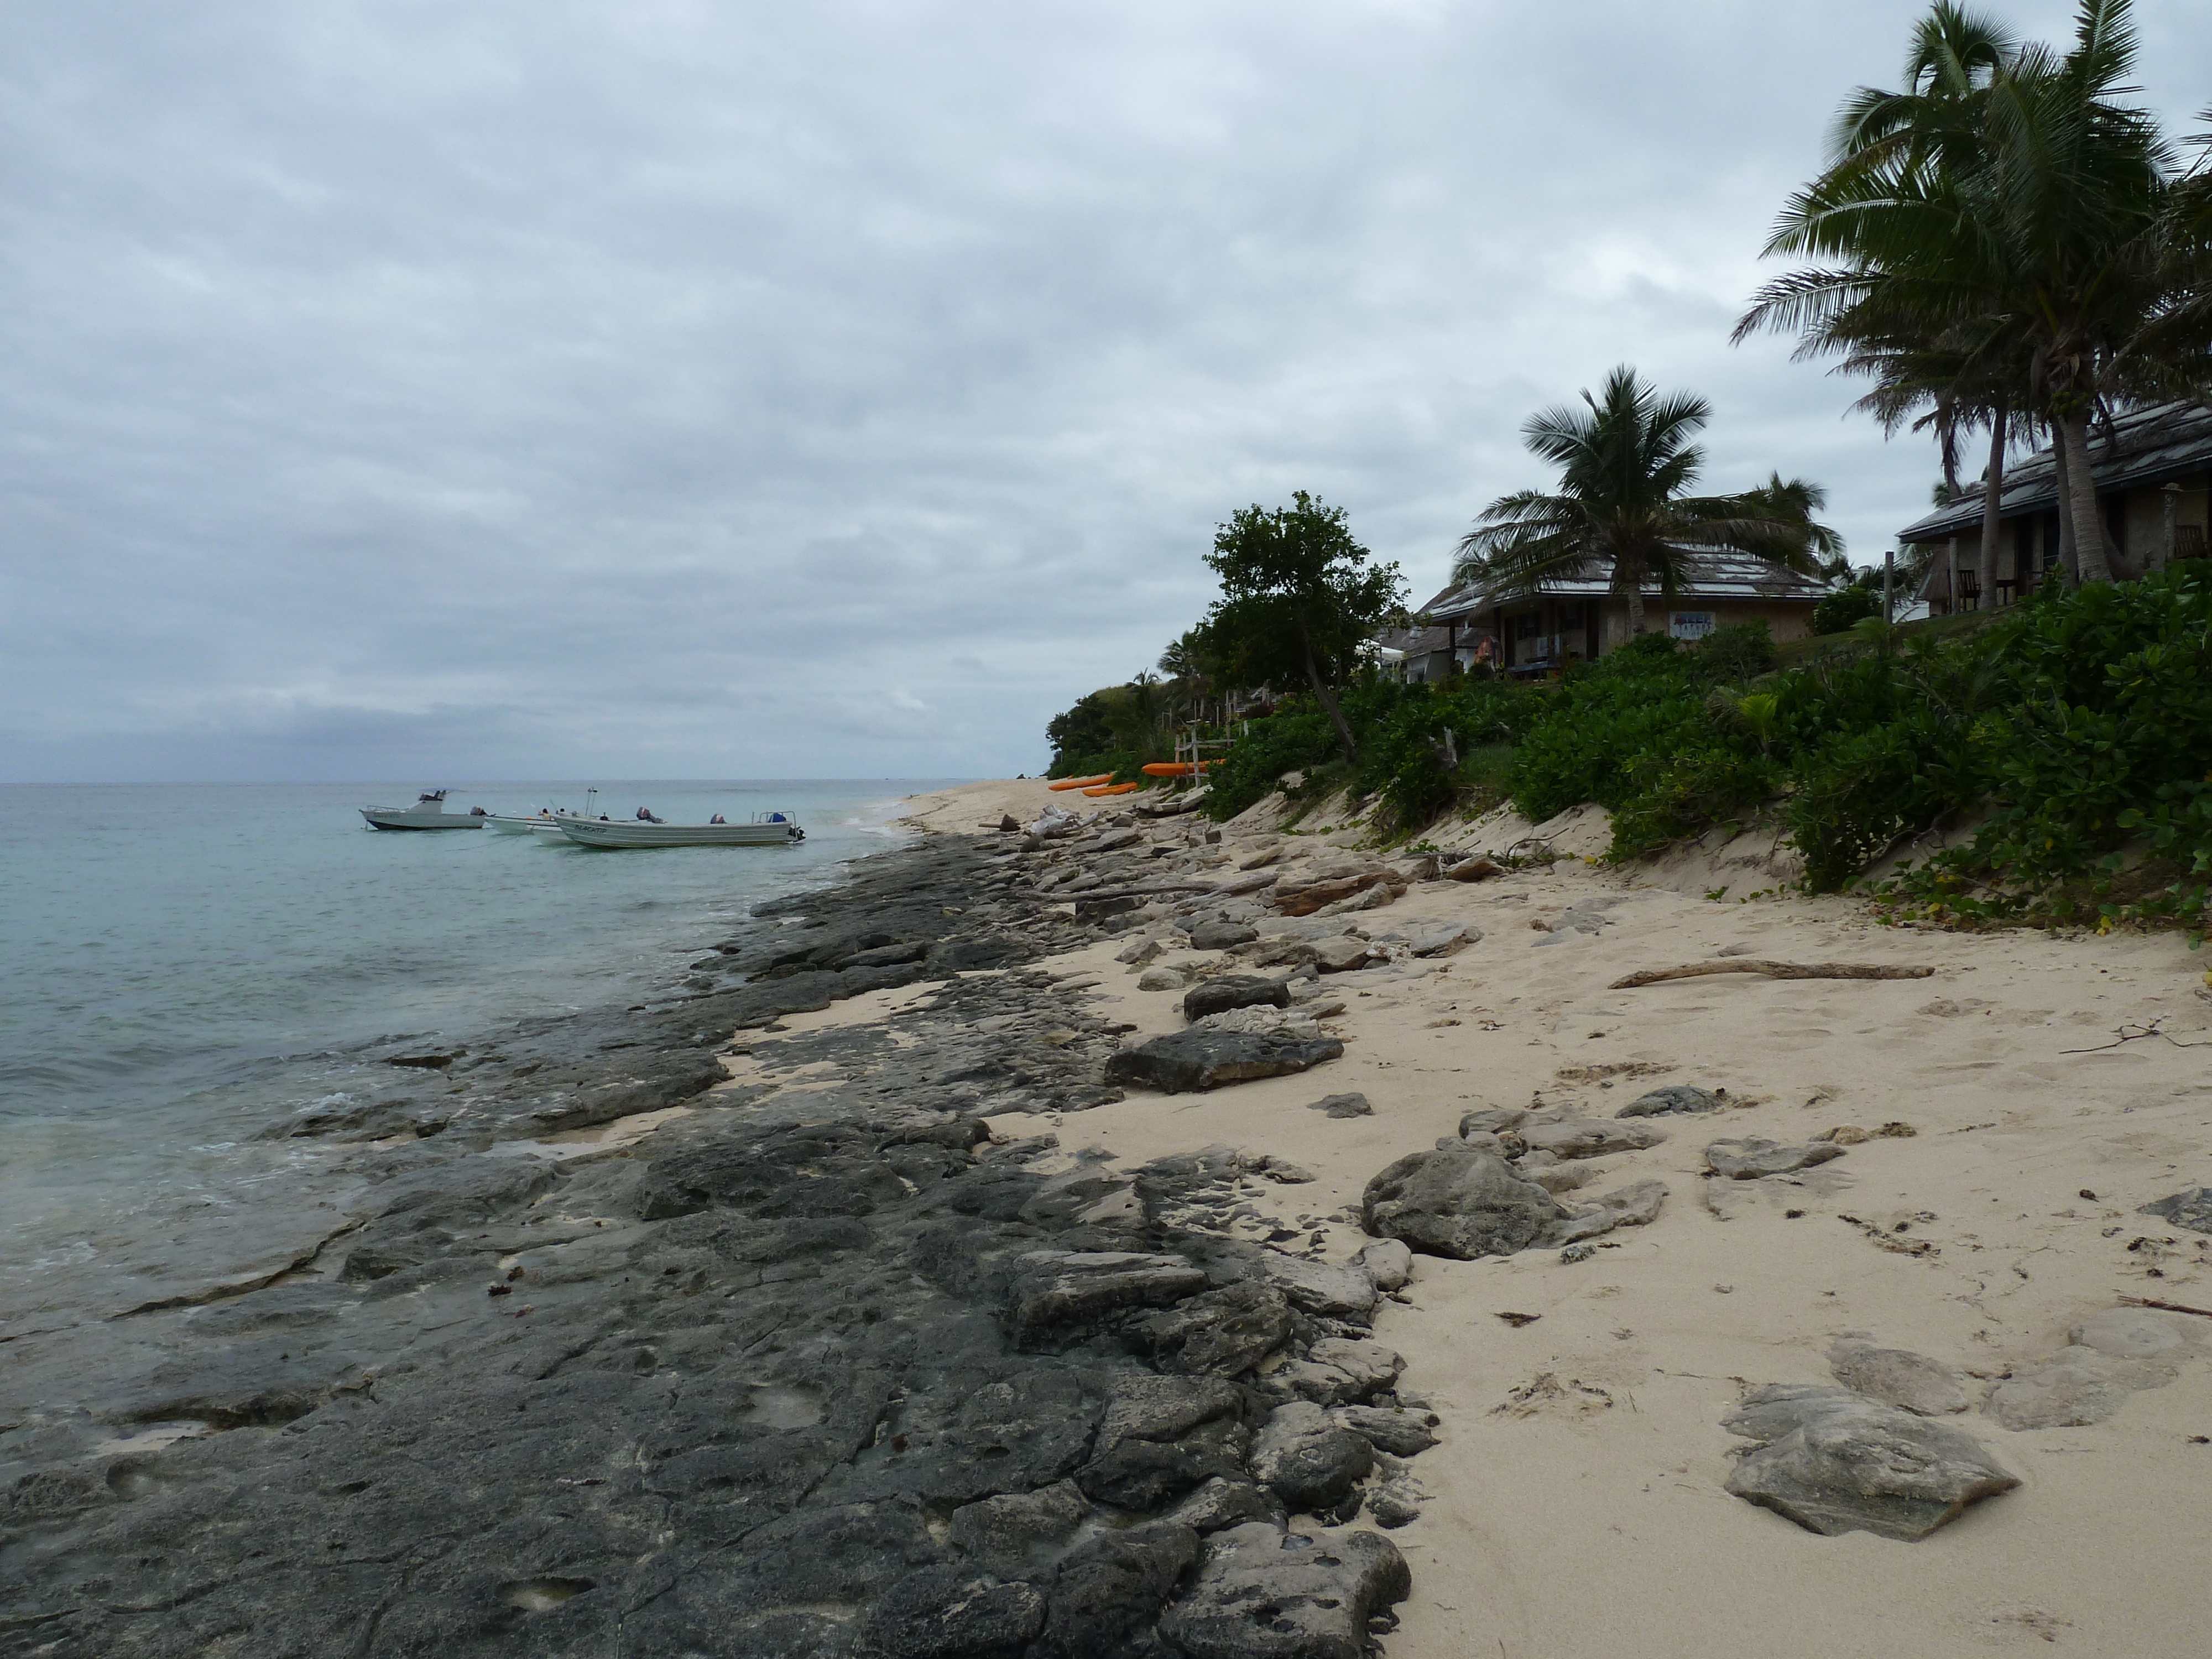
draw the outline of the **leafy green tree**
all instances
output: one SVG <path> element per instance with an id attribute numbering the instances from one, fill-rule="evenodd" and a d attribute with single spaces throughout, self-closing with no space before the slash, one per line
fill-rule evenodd
<path id="1" fill-rule="evenodd" d="M 1494 501 L 1460 544 L 1455 580 L 1491 582 L 1507 592 L 1534 592 L 1596 567 L 1607 574 L 1613 592 L 1626 598 L 1632 637 L 1644 630 L 1644 587 L 1655 580 L 1669 603 L 1694 567 L 1698 549 L 1745 552 L 1775 568 L 1814 574 L 1818 560 L 1840 551 L 1841 538 L 1811 517 L 1825 505 L 1824 492 L 1807 481 L 1779 478 L 1737 495 L 1692 495 L 1705 458 L 1691 439 L 1710 420 L 1710 404 L 1686 392 L 1662 397 L 1625 365 L 1610 373 L 1598 398 L 1582 393 L 1587 411 L 1564 405 L 1532 416 L 1522 428 L 1527 448 L 1561 469 L 1557 489 L 1517 491 Z"/>
<path id="2" fill-rule="evenodd" d="M 1395 563 L 1370 564 L 1370 554 L 1351 534 L 1346 513 L 1298 490 L 1289 507 L 1249 507 L 1219 526 L 1206 561 L 1224 590 L 1201 625 L 1223 675 L 1231 684 L 1283 688 L 1304 679 L 1328 717 L 1348 761 L 1358 763 L 1358 746 L 1334 693 L 1354 672 L 1367 641 L 1381 629 L 1404 618 L 1405 585 Z"/>

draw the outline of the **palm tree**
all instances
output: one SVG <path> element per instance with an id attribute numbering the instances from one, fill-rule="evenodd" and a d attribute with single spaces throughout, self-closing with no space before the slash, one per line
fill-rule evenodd
<path id="1" fill-rule="evenodd" d="M 1829 170 L 1792 199 L 1765 251 L 1832 261 L 1764 285 L 1737 330 L 1738 338 L 1765 326 L 1800 329 L 1804 352 L 1940 352 L 1971 341 L 1969 380 L 1954 396 L 1989 419 L 1993 462 L 1985 479 L 1984 560 L 1994 557 L 1994 509 L 2013 398 L 1992 399 L 2022 365 L 2029 404 L 2053 429 L 2069 526 L 2084 580 L 2109 578 L 2087 432 L 2105 393 L 2100 376 L 2168 304 L 2172 264 L 2162 253 L 2171 157 L 2148 115 L 2118 101 L 2135 57 L 2128 0 L 2081 0 L 2075 46 L 2062 56 L 2042 46 L 2013 46 L 1993 27 L 1942 0 L 1916 33 L 1907 94 L 1860 93 L 1845 105 Z"/>
<path id="2" fill-rule="evenodd" d="M 1815 556 L 1840 550 L 1841 538 L 1811 519 L 1826 500 L 1817 485 L 1777 477 L 1760 488 L 1736 495 L 1698 496 L 1689 494 L 1704 465 L 1704 451 L 1689 441 L 1710 420 L 1710 404 L 1693 394 L 1661 395 L 1624 365 L 1608 374 L 1599 397 L 1581 393 L 1588 411 L 1565 405 L 1532 416 L 1522 428 L 1527 448 L 1561 469 L 1556 491 L 1520 490 L 1494 501 L 1460 544 L 1455 580 L 1485 580 L 1506 593 L 1535 592 L 1595 566 L 1606 570 L 1613 592 L 1626 598 L 1631 636 L 1644 632 L 1644 587 L 1655 580 L 1670 602 L 1695 563 L 1698 549 L 1744 552 L 1777 568 L 1814 574 Z"/>

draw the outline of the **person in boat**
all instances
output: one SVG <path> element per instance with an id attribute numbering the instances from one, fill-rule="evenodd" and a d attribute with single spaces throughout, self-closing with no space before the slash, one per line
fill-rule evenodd
<path id="1" fill-rule="evenodd" d="M 710 823 L 718 825 L 725 824 L 726 821 L 722 814 L 716 812 L 710 817 Z"/>
<path id="2" fill-rule="evenodd" d="M 784 814 L 779 811 L 771 813 L 768 822 L 775 823 L 784 823 L 787 821 Z"/>
<path id="3" fill-rule="evenodd" d="M 637 818 L 641 821 L 655 823 L 664 823 L 665 821 L 653 815 L 648 808 L 641 806 L 637 811 Z"/>

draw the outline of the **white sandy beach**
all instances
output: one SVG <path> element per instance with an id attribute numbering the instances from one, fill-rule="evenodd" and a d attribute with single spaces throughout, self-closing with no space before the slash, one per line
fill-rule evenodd
<path id="1" fill-rule="evenodd" d="M 1059 1121 L 1065 1148 L 1103 1147 L 1126 1164 L 1221 1142 L 1295 1161 L 1316 1180 L 1265 1191 L 1288 1222 L 1358 1209 L 1363 1184 L 1387 1163 L 1455 1133 L 1462 1113 L 1480 1106 L 1580 1107 L 1596 1117 L 1659 1083 L 1725 1089 L 1731 1108 L 1712 1116 L 1661 1118 L 1665 1144 L 1605 1159 L 1605 1185 L 1656 1175 L 1672 1192 L 1655 1224 L 1613 1232 L 1588 1261 L 1544 1251 L 1465 1262 L 1421 1255 L 1404 1302 L 1378 1314 L 1376 1334 L 1408 1360 L 1404 1380 L 1443 1417 L 1443 1442 L 1413 1466 L 1430 1496 L 1420 1518 L 1393 1534 L 1415 1575 L 1390 1659 L 1645 1659 L 1657 1654 L 1890 1659 L 2011 1650 L 2165 1659 L 2205 1651 L 2212 1472 L 2212 1318 L 2158 1316 L 2190 1342 L 2173 1381 L 2131 1394 L 2111 1419 L 2090 1425 L 2011 1431 L 1978 1408 L 1989 1386 L 2050 1360 L 2075 1324 L 2133 1296 L 2212 1309 L 2212 1239 L 2136 1212 L 2139 1205 L 2212 1181 L 2212 1055 L 2206 959 L 2177 935 L 1954 934 L 1882 927 L 1848 899 L 1709 899 L 1711 866 L 1676 872 L 1684 890 L 1575 860 L 1474 884 L 1427 881 L 1361 921 L 1375 931 L 1429 917 L 1473 921 L 1484 937 L 1456 955 L 1343 975 L 1345 1057 L 1313 1071 L 1191 1096 L 1144 1093 Z M 1826 1351 L 1852 1332 L 1964 1369 L 1977 1406 L 1955 1418 L 2023 1482 L 1917 1543 L 1817 1535 L 1723 1490 L 1737 1442 L 1719 1423 L 1749 1387 L 1832 1381 Z M 1759 1198 L 1727 1221 L 1702 1202 L 1704 1146 L 1725 1135 L 1796 1142 L 1840 1125 L 1914 1130 L 1855 1142 L 1791 1203 Z M 1737 974 L 1612 990 L 1626 972 L 1729 956 L 1929 965 L 1930 979 L 1784 981 Z M 915 823 L 966 834 L 1054 799 L 1085 811 L 1104 805 L 1024 781 L 982 783 L 915 799 Z M 1101 1012 L 1152 1035 L 1182 1027 L 1179 993 L 1138 991 L 1116 937 L 1050 964 L 1097 978 Z M 1535 926 L 1589 898 L 1617 898 L 1597 933 L 1545 933 Z M 1309 1103 L 1345 1090 L 1365 1093 L 1374 1115 L 1331 1120 Z M 1562 850 L 1595 853 L 1601 823 L 1569 828 Z M 1364 1243 L 1356 1223 L 1329 1227 L 1332 1258 Z M 790 1025 L 868 1018 L 866 999 Z"/>

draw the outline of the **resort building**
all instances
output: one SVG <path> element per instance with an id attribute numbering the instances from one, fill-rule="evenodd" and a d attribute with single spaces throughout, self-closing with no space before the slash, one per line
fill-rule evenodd
<path id="1" fill-rule="evenodd" d="M 1479 582 L 1447 587 L 1421 609 L 1431 625 L 1385 636 L 1377 642 L 1407 680 L 1431 681 L 1481 665 L 1516 675 L 1536 675 L 1605 654 L 1629 640 L 1627 598 L 1613 592 L 1605 570 L 1594 567 L 1534 593 L 1512 592 Z M 1691 578 L 1668 599 L 1654 583 L 1644 589 L 1644 629 L 1694 642 L 1720 626 L 1765 621 L 1777 641 L 1802 638 L 1809 632 L 1812 607 L 1830 591 L 1821 580 L 1775 568 L 1747 556 L 1720 550 L 1690 551 Z"/>
<path id="2" fill-rule="evenodd" d="M 2092 469 L 2109 544 L 2107 555 L 2115 579 L 2133 579 L 2175 560 L 2207 555 L 2208 484 L 2212 483 L 2212 408 L 2190 401 L 2154 405 L 2115 416 L 2110 429 L 2093 428 L 2090 441 Z M 1899 533 L 1899 541 L 1925 548 L 1930 556 L 1920 593 L 1936 614 L 2002 606 L 2017 600 L 2061 564 L 2060 505 L 2052 452 L 2045 448 L 2009 467 L 2003 477 L 1994 592 L 1983 593 L 1980 569 L 1984 501 L 1978 489 L 1927 515 Z"/>

